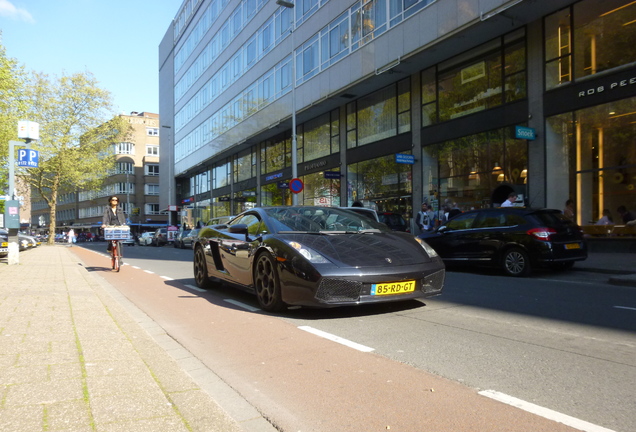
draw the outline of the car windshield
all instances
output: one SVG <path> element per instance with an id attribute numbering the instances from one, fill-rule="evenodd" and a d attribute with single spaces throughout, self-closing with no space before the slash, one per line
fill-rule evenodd
<path id="1" fill-rule="evenodd" d="M 273 227 L 277 232 L 286 231 L 292 231 L 299 232 L 332 234 L 343 232 L 353 232 L 358 233 L 371 232 L 390 231 L 386 226 L 352 211 L 342 209 L 326 207 L 277 207 L 273 208 L 264 209 L 273 222 Z"/>

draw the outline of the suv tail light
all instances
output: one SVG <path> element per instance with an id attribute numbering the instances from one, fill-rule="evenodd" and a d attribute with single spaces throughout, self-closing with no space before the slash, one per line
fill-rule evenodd
<path id="1" fill-rule="evenodd" d="M 556 234 L 556 230 L 555 230 L 551 228 L 542 227 L 540 228 L 534 228 L 527 231 L 527 234 L 530 235 L 535 238 L 542 241 L 550 241 L 550 238 L 552 234 Z"/>

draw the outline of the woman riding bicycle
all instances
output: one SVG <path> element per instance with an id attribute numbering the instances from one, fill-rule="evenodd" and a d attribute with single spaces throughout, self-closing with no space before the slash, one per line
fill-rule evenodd
<path id="1" fill-rule="evenodd" d="M 119 201 L 117 196 L 109 196 L 108 201 L 109 205 L 105 208 L 103 216 L 102 227 L 113 226 L 121 226 L 126 224 L 126 219 L 124 214 L 122 208 L 118 206 Z M 121 242 L 117 242 L 118 255 L 122 256 L 121 252 L 122 250 L 121 246 Z M 112 248 L 112 242 L 108 241 L 107 251 L 111 252 Z"/>

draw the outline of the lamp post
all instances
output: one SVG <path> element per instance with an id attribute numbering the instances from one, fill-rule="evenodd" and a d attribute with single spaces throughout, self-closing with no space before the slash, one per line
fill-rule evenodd
<path id="1" fill-rule="evenodd" d="M 167 125 L 161 125 L 161 127 L 168 130 L 168 143 L 171 156 L 168 159 L 168 163 L 166 164 L 168 168 L 168 225 L 172 225 L 172 212 L 170 211 L 170 207 L 172 200 L 172 185 L 173 177 L 172 179 L 173 161 L 174 147 L 172 144 L 171 126 Z"/>
<path id="2" fill-rule="evenodd" d="M 293 9 L 295 5 L 292 2 L 283 0 L 276 0 L 276 4 L 292 10 L 291 35 L 291 54 L 292 58 L 291 83 L 292 88 L 291 92 L 292 102 L 292 129 L 291 133 L 292 139 L 292 155 L 291 159 L 292 169 L 292 178 L 294 179 L 298 177 L 297 168 L 297 147 L 296 124 L 296 111 L 295 88 L 296 61 L 295 57 L 294 42 L 295 20 Z M 292 205 L 298 205 L 298 194 L 292 192 Z"/>

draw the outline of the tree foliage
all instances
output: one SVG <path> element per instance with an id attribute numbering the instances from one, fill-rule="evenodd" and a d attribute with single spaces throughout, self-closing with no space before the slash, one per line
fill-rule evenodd
<path id="1" fill-rule="evenodd" d="M 17 139 L 17 127 L 18 121 L 24 116 L 26 104 L 25 105 L 24 88 L 26 75 L 22 66 L 19 65 L 16 60 L 6 56 L 6 52 L 4 47 L 0 42 L 0 192 L 4 191 L 7 186 L 7 181 L 8 177 L 7 170 L 8 145 L 9 141 Z"/>
<path id="2" fill-rule="evenodd" d="M 114 165 L 115 157 L 112 148 L 114 144 L 125 140 L 130 130 L 128 123 L 121 117 L 114 115 L 110 93 L 98 86 L 98 82 L 90 72 L 85 72 L 51 78 L 44 73 L 33 73 L 29 83 L 29 120 L 39 123 L 40 129 L 40 139 L 31 143 L 31 147 L 39 151 L 39 167 L 22 171 L 21 175 L 47 203 L 50 209 L 50 232 L 54 234 L 56 226 L 56 209 L 57 199 L 60 194 L 82 190 L 98 190 Z M 53 236 L 49 236 L 49 243 L 53 243 Z"/>

